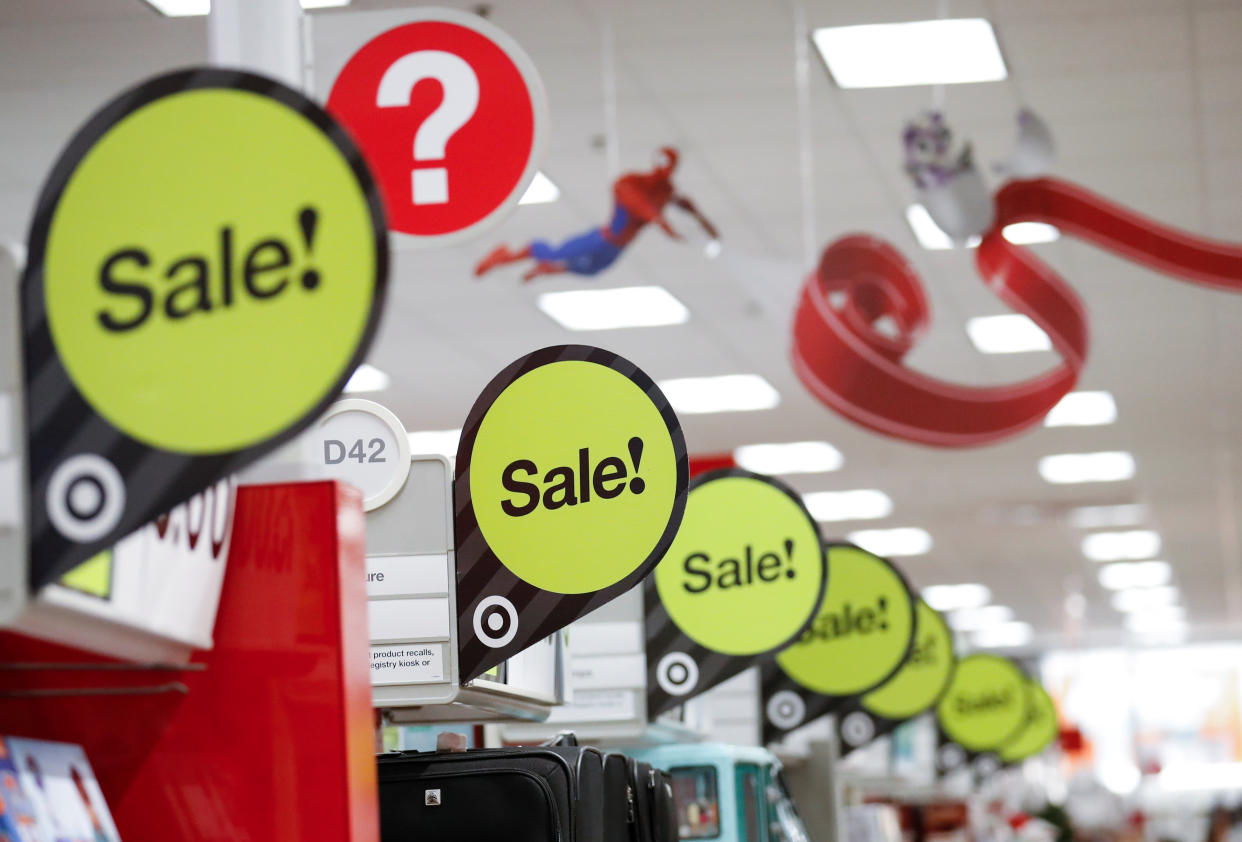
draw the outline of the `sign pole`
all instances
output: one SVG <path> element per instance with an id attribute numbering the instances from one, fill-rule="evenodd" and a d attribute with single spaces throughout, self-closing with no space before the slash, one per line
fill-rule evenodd
<path id="1" fill-rule="evenodd" d="M 303 71 L 302 12 L 299 0 L 212 0 L 208 21 L 208 55 L 210 64 L 231 68 L 250 70 L 279 80 L 298 90 L 306 90 Z"/>

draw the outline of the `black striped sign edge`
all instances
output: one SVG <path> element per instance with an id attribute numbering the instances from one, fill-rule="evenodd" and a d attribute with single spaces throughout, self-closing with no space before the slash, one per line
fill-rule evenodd
<path id="1" fill-rule="evenodd" d="M 26 483 L 32 498 L 27 514 L 31 590 L 36 590 L 115 541 L 220 479 L 292 439 L 330 406 L 366 355 L 375 337 L 386 299 L 390 259 L 382 198 L 362 155 L 341 125 L 311 99 L 278 81 L 242 70 L 192 66 L 156 76 L 114 97 L 87 120 L 61 151 L 39 194 L 27 239 L 27 262 L 21 282 L 21 296 L 28 451 Z M 64 191 L 77 166 L 112 127 L 137 110 L 161 98 L 186 91 L 211 88 L 246 91 L 275 100 L 297 112 L 323 133 L 344 157 L 356 179 L 371 215 L 375 264 L 371 310 L 354 353 L 334 385 L 301 418 L 280 433 L 257 444 L 231 452 L 204 455 L 176 453 L 138 442 L 101 418 L 78 391 L 56 353 L 47 322 L 43 270 L 49 227 Z M 64 460 L 64 442 L 71 432 L 92 423 L 109 439 L 108 453 L 133 454 L 116 466 L 126 479 L 126 511 L 111 533 L 89 543 L 70 543 L 49 525 L 43 499 L 52 467 Z M 134 459 L 145 454 L 171 458 L 172 481 L 163 484 L 155 501 L 136 507 L 129 485 Z M 51 378 L 55 386 L 69 385 L 54 407 L 43 407 L 43 391 L 32 388 L 42 378 Z M 44 424 L 33 423 L 40 414 L 52 420 L 62 444 L 49 446 Z"/>
<path id="2" fill-rule="evenodd" d="M 649 720 L 715 687 L 796 642 L 814 621 L 826 595 L 830 571 L 826 546 L 821 541 L 819 551 L 822 572 L 819 590 L 812 609 L 802 625 L 785 640 L 764 651 L 743 655 L 732 655 L 717 652 L 693 639 L 674 622 L 659 598 L 654 576 L 649 577 L 644 587 L 645 616 L 644 621 L 646 666 L 648 679 L 648 704 L 647 715 Z M 670 696 L 654 680 L 659 657 L 671 651 L 685 652 L 700 666 L 699 680 L 694 688 L 683 696 Z M 691 479 L 687 491 L 687 507 L 691 493 L 705 483 L 731 477 L 747 478 L 771 485 L 787 496 L 803 514 L 815 534 L 819 533 L 818 523 L 808 511 L 800 495 L 779 479 L 736 467 L 727 467 L 704 472 Z M 703 666 L 714 655 L 723 656 L 723 660 L 713 659 L 720 666 L 710 671 Z"/>
<path id="3" fill-rule="evenodd" d="M 687 452 L 681 425 L 669 402 L 654 381 L 634 363 L 615 353 L 594 346 L 567 344 L 544 347 L 517 359 L 495 376 L 483 389 L 468 414 L 457 449 L 454 488 L 454 539 L 457 561 L 457 584 L 459 647 L 459 669 L 462 683 L 477 677 L 495 665 L 633 587 L 645 578 L 668 550 L 684 515 L 689 473 Z M 468 478 L 472 452 L 483 419 L 500 394 L 520 377 L 542 366 L 564 361 L 578 361 L 594 363 L 616 371 L 634 382 L 657 408 L 669 432 L 677 464 L 677 478 L 672 512 L 668 524 L 647 558 L 622 580 L 597 592 L 586 594 L 555 594 L 537 588 L 513 574 L 487 545 L 474 513 Z M 522 605 L 514 604 L 520 616 L 543 594 L 554 596 L 551 607 L 531 630 L 523 632 L 521 623 L 516 638 L 504 647 L 491 648 L 474 637 L 472 617 L 476 605 L 485 594 L 502 594 L 526 597 Z"/>

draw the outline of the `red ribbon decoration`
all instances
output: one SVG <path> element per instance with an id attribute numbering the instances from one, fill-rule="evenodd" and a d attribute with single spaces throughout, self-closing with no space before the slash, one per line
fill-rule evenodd
<path id="1" fill-rule="evenodd" d="M 1022 221 L 1041 221 L 1128 259 L 1191 283 L 1242 292 L 1242 247 L 1192 235 L 1151 220 L 1073 184 L 1052 178 L 1010 181 L 996 193 L 996 219 L 975 252 L 977 270 L 987 286 L 1012 309 L 1029 317 L 1045 331 L 1063 362 L 1039 376 L 1009 385 L 989 387 L 964 386 L 924 375 L 904 367 L 903 358 L 929 326 L 930 313 L 919 275 L 892 245 L 867 235 L 847 235 L 828 245 L 815 272 L 805 281 L 794 316 L 792 360 L 795 373 L 821 402 L 857 424 L 894 438 L 941 447 L 972 447 L 1008 438 L 1039 422 L 1075 384 L 1089 351 L 1087 315 L 1080 299 L 1058 273 L 1025 248 L 1008 242 L 1002 233 L 1005 226 Z M 897 327 L 896 338 L 879 333 L 874 323 L 887 315 Z"/>

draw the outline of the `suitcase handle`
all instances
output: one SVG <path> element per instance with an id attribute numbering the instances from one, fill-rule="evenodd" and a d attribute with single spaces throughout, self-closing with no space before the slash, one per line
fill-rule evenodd
<path id="1" fill-rule="evenodd" d="M 575 734 L 571 731 L 563 731 L 539 745 L 546 747 L 575 747 L 579 746 L 579 741 Z"/>

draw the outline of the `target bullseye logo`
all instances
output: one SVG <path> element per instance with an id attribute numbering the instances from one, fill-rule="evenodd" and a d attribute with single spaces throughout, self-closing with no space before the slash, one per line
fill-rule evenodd
<path id="1" fill-rule="evenodd" d="M 806 715 L 806 705 L 802 698 L 795 692 L 788 690 L 784 690 L 776 693 L 769 699 L 766 708 L 766 714 L 770 722 L 777 727 L 785 730 L 789 730 L 801 724 Z"/>
<path id="2" fill-rule="evenodd" d="M 875 727 L 871 717 L 861 711 L 854 711 L 843 719 L 841 727 L 841 734 L 844 740 L 851 746 L 860 746 L 869 742 L 875 736 Z"/>
<path id="3" fill-rule="evenodd" d="M 473 628 L 478 639 L 487 646 L 493 648 L 502 648 L 513 640 L 518 631 L 518 618 L 516 609 L 512 602 L 500 595 L 492 595 L 481 600 L 475 610 L 473 618 Z"/>
<path id="4" fill-rule="evenodd" d="M 78 454 L 67 459 L 56 468 L 49 481 L 46 494 L 46 506 L 49 518 L 53 525 L 64 537 L 77 542 L 92 541 L 107 535 L 119 522 L 125 508 L 125 483 L 119 472 L 107 459 L 96 454 Z"/>
<path id="5" fill-rule="evenodd" d="M 657 666 L 657 680 L 661 688 L 670 695 L 677 696 L 685 695 L 692 691 L 699 682 L 699 669 L 692 657 L 683 652 L 671 652 L 662 657 Z"/>
<path id="6" fill-rule="evenodd" d="M 952 744 L 940 747 L 939 756 L 939 763 L 942 770 L 946 770 L 953 769 L 961 765 L 965 760 L 965 751 L 959 746 Z"/>

